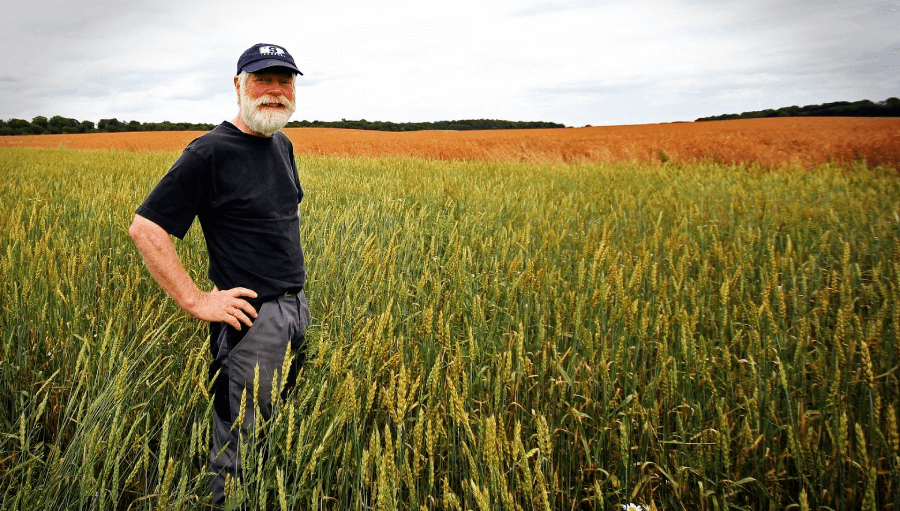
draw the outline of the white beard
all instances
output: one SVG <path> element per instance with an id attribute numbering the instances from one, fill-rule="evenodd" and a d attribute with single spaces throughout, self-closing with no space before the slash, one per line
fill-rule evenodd
<path id="1" fill-rule="evenodd" d="M 243 89 L 240 93 L 240 115 L 242 119 L 252 130 L 269 138 L 286 125 L 295 110 L 295 102 L 289 100 L 283 96 L 264 95 L 254 100 L 247 95 Z M 277 103 L 287 107 L 280 110 L 268 109 L 262 110 L 259 106 L 266 103 Z"/>

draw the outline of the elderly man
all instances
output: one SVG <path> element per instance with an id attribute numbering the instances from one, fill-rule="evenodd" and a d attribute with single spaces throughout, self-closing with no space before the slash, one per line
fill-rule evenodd
<path id="1" fill-rule="evenodd" d="M 311 317 L 303 290 L 306 277 L 304 258 L 300 240 L 298 207 L 303 195 L 290 140 L 280 131 L 294 111 L 295 77 L 300 73 L 288 51 L 278 45 L 256 44 L 239 57 L 234 83 L 241 112 L 230 122 L 226 121 L 193 141 L 138 208 L 129 232 L 152 275 L 181 308 L 210 324 L 210 378 L 214 377 L 214 420 L 211 445 L 211 489 L 214 505 L 223 504 L 226 479 L 240 476 L 240 439 L 249 439 L 255 420 L 255 403 L 264 419 L 270 417 L 273 379 L 283 365 L 289 345 L 296 356 L 288 375 L 280 374 L 276 383 L 292 385 L 303 359 L 302 344 Z M 196 216 L 200 221 L 209 255 L 208 277 L 215 285 L 210 292 L 202 292 L 181 265 L 170 236 L 183 238 Z"/>

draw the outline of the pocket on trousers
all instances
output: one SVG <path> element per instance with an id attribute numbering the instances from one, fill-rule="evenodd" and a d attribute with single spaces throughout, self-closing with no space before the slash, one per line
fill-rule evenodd
<path id="1" fill-rule="evenodd" d="M 305 293 L 301 290 L 296 296 L 296 303 L 298 315 L 298 330 L 296 335 L 292 336 L 291 347 L 294 352 L 303 351 L 305 346 L 305 334 L 311 322 L 311 317 Z"/>
<path id="2" fill-rule="evenodd" d="M 310 312 L 305 292 L 301 291 L 297 295 L 297 305 L 300 324 L 300 331 L 301 335 L 304 335 L 311 322 Z"/>

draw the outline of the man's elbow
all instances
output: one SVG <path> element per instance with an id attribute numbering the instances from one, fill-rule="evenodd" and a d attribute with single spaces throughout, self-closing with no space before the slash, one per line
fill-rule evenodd
<path id="1" fill-rule="evenodd" d="M 159 226 L 146 218 L 136 215 L 128 231 L 129 235 L 134 242 L 140 246 L 141 242 L 155 236 L 166 235 L 165 231 Z"/>
<path id="2" fill-rule="evenodd" d="M 140 222 L 139 217 L 135 217 L 134 221 L 132 223 L 129 228 L 128 233 L 132 240 L 137 244 L 141 238 L 144 231 L 143 227 Z"/>

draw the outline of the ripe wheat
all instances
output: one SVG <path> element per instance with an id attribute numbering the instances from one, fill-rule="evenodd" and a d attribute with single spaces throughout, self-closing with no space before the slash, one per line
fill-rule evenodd
<path id="1" fill-rule="evenodd" d="M 314 320 L 308 335 L 308 361 L 294 390 L 282 401 L 278 382 L 273 415 L 249 433 L 262 450 L 244 449 L 243 474 L 229 482 L 229 505 L 285 509 L 604 509 L 633 502 L 651 509 L 882 508 L 898 500 L 898 366 L 900 353 L 900 189 L 894 170 L 852 162 L 776 172 L 717 163 L 512 163 L 297 156 L 306 195 L 300 211 L 310 278 L 307 289 Z M 135 206 L 177 157 L 176 153 L 3 148 L 0 152 L 0 308 L 0 509 L 191 509 L 208 503 L 206 474 L 211 400 L 204 369 L 208 350 L 205 326 L 179 311 L 151 279 L 126 234 Z M 204 283 L 206 255 L 197 227 L 176 247 L 191 276 Z"/>

